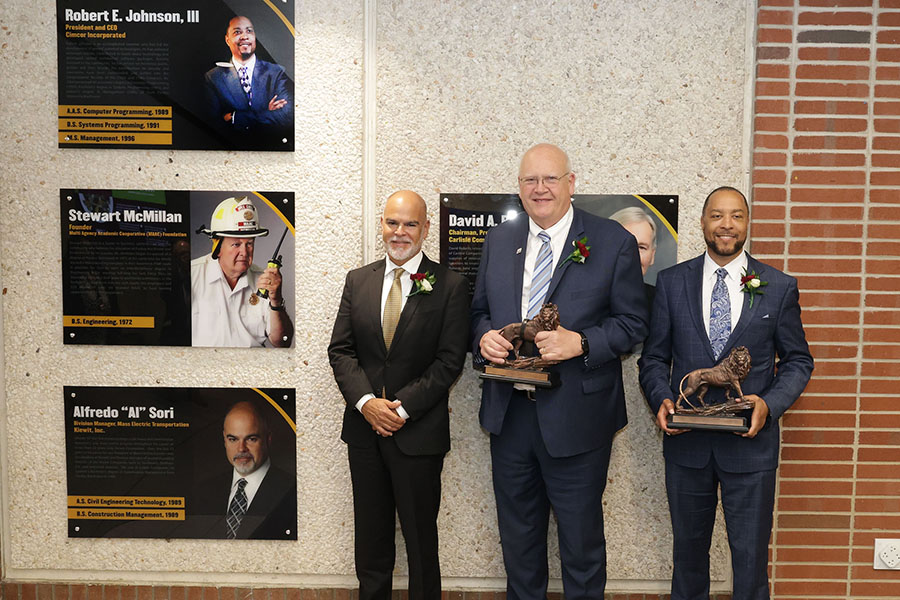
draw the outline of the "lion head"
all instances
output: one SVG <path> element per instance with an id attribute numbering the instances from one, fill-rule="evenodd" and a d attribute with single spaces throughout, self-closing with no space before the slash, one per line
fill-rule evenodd
<path id="1" fill-rule="evenodd" d="M 750 372 L 751 364 L 751 358 L 749 352 L 745 346 L 740 346 L 733 349 L 728 356 L 726 363 L 730 371 L 736 375 L 742 382 Z"/>
<path id="2" fill-rule="evenodd" d="M 559 315 L 557 306 L 553 303 L 545 303 L 542 306 L 535 320 L 537 321 L 541 329 L 547 331 L 557 330 L 559 323 Z"/>

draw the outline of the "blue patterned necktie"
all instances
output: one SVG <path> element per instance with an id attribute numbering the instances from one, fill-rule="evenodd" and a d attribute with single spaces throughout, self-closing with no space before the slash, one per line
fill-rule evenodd
<path id="1" fill-rule="evenodd" d="M 713 288 L 711 297 L 709 330 L 710 334 L 710 341 L 715 359 L 719 358 L 731 333 L 731 310 L 729 293 L 724 280 L 728 272 L 723 268 L 716 269 L 717 280 Z"/>
<path id="2" fill-rule="evenodd" d="M 537 314 L 545 299 L 548 290 L 552 272 L 552 249 L 550 243 L 550 237 L 546 232 L 542 231 L 537 234 L 542 243 L 536 258 L 530 289 L 530 294 L 528 308 L 525 318 L 529 319 L 533 318 Z"/>
<path id="3" fill-rule="evenodd" d="M 248 105 L 252 105 L 252 94 L 249 76 L 248 75 L 248 67 L 244 66 L 239 68 L 240 79 L 240 83 L 248 99 Z"/>
<path id="4" fill-rule="evenodd" d="M 247 511 L 248 505 L 247 497 L 244 489 L 247 484 L 247 480 L 242 478 L 238 480 L 238 488 L 229 506 L 226 523 L 227 527 L 226 535 L 227 539 L 235 539 L 238 530 L 242 520 Z"/>

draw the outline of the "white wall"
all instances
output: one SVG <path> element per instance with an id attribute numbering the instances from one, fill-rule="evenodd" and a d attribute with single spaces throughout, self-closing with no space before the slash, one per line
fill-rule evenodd
<path id="1" fill-rule="evenodd" d="M 346 452 L 338 438 L 342 405 L 325 353 L 346 270 L 380 256 L 375 218 L 385 197 L 398 188 L 416 189 L 428 200 L 430 219 L 437 225 L 439 192 L 514 192 L 518 159 L 527 147 L 539 141 L 555 142 L 570 152 L 580 193 L 677 193 L 681 204 L 680 259 L 700 253 L 703 243 L 696 224 L 704 194 L 721 183 L 746 187 L 745 135 L 750 126 L 744 113 L 751 11 L 743 0 L 660 0 L 592 2 L 525 0 L 509 3 L 484 0 L 348 2 L 300 1 L 296 27 L 296 150 L 295 154 L 125 150 L 58 150 L 56 142 L 56 75 L 55 10 L 49 3 L 5 2 L 0 9 L 0 79 L 9 85 L 0 114 L 0 175 L 5 193 L 0 207 L 5 403 L 2 414 L 4 575 L 13 579 L 138 580 L 353 585 L 352 518 Z M 286 352 L 122 347 L 63 347 L 58 192 L 61 187 L 165 189 L 283 189 L 297 192 L 297 347 Z M 67 538 L 62 385 L 289 386 L 297 388 L 300 539 L 297 543 L 136 540 L 71 540 Z M 624 360 L 630 424 L 616 439 L 605 502 L 611 590 L 667 590 L 671 544 L 659 439 L 637 386 L 634 357 Z M 477 424 L 478 384 L 467 369 L 451 397 L 453 449 L 446 459 L 440 527 L 444 587 L 503 588 L 503 570 L 497 534 L 486 436 Z M 364 86 L 366 8 L 375 21 L 375 94 Z M 714 579 L 722 583 L 728 576 L 723 535 L 716 535 L 713 551 Z M 425 251 L 438 257 L 439 230 L 433 227 Z M 364 113 L 375 110 L 374 137 L 365 135 Z M 400 549 L 397 575 L 407 572 Z M 558 559 L 552 558 L 552 575 L 559 577 Z"/>

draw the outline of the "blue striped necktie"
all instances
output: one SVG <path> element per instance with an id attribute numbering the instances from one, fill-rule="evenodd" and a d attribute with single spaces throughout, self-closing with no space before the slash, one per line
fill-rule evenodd
<path id="1" fill-rule="evenodd" d="M 716 361 L 719 358 L 731 333 L 731 310 L 729 293 L 724 280 L 728 273 L 723 267 L 716 270 L 717 280 L 712 290 L 710 310 L 710 342 Z"/>
<path id="2" fill-rule="evenodd" d="M 552 250 L 550 243 L 550 237 L 546 232 L 542 231 L 537 234 L 542 243 L 536 258 L 530 289 L 530 294 L 528 308 L 525 318 L 530 319 L 537 315 L 546 297 L 550 282 L 552 273 L 552 263 L 553 259 Z"/>

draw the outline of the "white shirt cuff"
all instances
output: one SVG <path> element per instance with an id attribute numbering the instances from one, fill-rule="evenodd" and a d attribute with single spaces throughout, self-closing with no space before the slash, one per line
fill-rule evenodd
<path id="1" fill-rule="evenodd" d="M 375 398 L 374 394 L 369 393 L 360 398 L 360 400 L 356 403 L 355 407 L 360 413 L 362 408 L 369 399 Z"/>
<path id="2" fill-rule="evenodd" d="M 409 420 L 410 416 L 409 415 L 402 406 L 397 407 L 396 411 L 399 416 L 405 420 Z"/>

